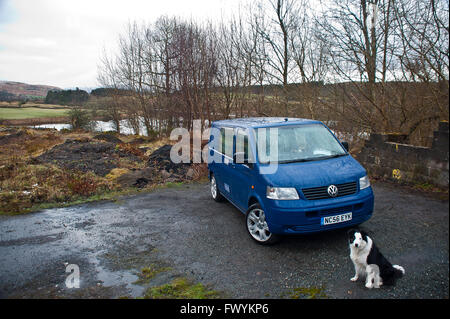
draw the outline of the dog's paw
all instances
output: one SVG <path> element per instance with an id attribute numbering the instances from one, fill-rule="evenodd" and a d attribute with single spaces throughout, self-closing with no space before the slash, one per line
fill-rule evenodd
<path id="1" fill-rule="evenodd" d="M 350 279 L 353 283 L 354 282 L 358 280 L 358 276 L 355 276 Z"/>
<path id="2" fill-rule="evenodd" d="M 369 282 L 365 284 L 365 287 L 369 289 L 372 289 L 373 287 L 373 285 Z"/>

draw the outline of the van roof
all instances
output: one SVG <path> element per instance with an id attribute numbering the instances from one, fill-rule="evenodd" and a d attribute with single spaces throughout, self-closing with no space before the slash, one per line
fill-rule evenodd
<path id="1" fill-rule="evenodd" d="M 298 118 L 273 117 L 272 117 L 254 117 L 250 118 L 240 118 L 224 120 L 216 121 L 212 122 L 212 126 L 218 126 L 241 127 L 254 127 L 252 128 L 261 127 L 265 127 L 285 125 L 300 124 L 316 124 L 321 123 L 320 121 L 308 119 Z"/>

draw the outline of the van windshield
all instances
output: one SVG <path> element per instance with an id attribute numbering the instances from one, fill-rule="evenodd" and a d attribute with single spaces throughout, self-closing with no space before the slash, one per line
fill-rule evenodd
<path id="1" fill-rule="evenodd" d="M 258 157 L 260 163 L 286 163 L 301 162 L 319 160 L 348 155 L 345 150 L 327 128 L 320 124 L 311 124 L 309 125 L 285 126 L 255 129 Z"/>

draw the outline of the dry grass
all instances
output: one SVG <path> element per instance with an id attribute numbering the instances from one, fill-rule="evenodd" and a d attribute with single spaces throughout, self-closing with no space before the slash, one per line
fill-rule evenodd
<path id="1" fill-rule="evenodd" d="M 64 204 L 94 197 L 105 193 L 122 191 L 112 178 L 101 177 L 91 172 L 85 173 L 63 169 L 51 163 L 43 164 L 37 162 L 33 159 L 59 144 L 63 143 L 68 139 L 89 140 L 96 134 L 88 132 L 75 132 L 63 133 L 52 130 L 37 130 L 25 128 L 20 129 L 10 128 L 4 128 L 0 133 L 0 213 L 6 213 L 10 214 L 27 212 L 42 204 Z M 146 162 L 138 163 L 120 159 L 119 164 L 127 169 L 142 168 Z M 144 153 L 136 147 L 137 152 Z M 134 146 L 130 151 L 135 151 Z"/>
<path id="2" fill-rule="evenodd" d="M 0 214 L 12 214 L 25 213 L 41 208 L 61 206 L 88 201 L 101 199 L 114 198 L 118 195 L 145 190 L 152 190 L 159 185 L 166 185 L 163 180 L 154 179 L 143 189 L 138 190 L 121 186 L 117 180 L 120 175 L 146 168 L 148 155 L 162 146 L 176 143 L 167 139 L 163 139 L 154 141 L 136 136 L 119 136 L 124 142 L 116 145 L 116 150 L 137 156 L 142 161 L 136 161 L 126 157 L 117 158 L 117 168 L 112 169 L 105 177 L 99 176 L 90 171 L 84 172 L 64 169 L 56 165 L 57 163 L 52 161 L 45 163 L 36 160 L 35 158 L 67 140 L 94 141 L 99 142 L 94 137 L 97 133 L 82 131 L 59 132 L 55 130 L 38 130 L 26 128 L 19 128 L 0 127 Z M 190 167 L 194 170 L 192 181 L 205 181 L 207 177 L 207 164 L 194 164 Z"/>
<path id="3" fill-rule="evenodd" d="M 17 131 L 16 133 L 8 134 L 8 132 L 0 132 L 0 166 L 13 162 L 18 158 L 21 159 L 25 159 L 37 156 L 56 145 L 64 142 L 64 140 L 59 133 L 48 131 L 39 131 L 25 128 Z"/>
<path id="4" fill-rule="evenodd" d="M 110 191 L 118 189 L 114 183 L 91 172 L 85 173 L 64 170 L 54 165 L 29 164 L 24 161 L 18 161 L 0 166 L 0 212 L 7 213 L 19 213 L 31 210 L 34 206 L 45 203 L 63 203 L 101 194 Z"/>
<path id="5" fill-rule="evenodd" d="M 192 164 L 191 167 L 194 170 L 193 181 L 200 182 L 204 182 L 208 180 L 208 168 L 206 163 L 203 163 L 199 164 Z"/>

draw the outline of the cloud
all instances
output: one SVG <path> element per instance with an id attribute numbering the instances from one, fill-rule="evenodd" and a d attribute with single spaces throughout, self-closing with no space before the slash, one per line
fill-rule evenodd
<path id="1" fill-rule="evenodd" d="M 0 79 L 39 84 L 45 84 L 63 87 L 97 87 L 96 75 L 98 63 L 104 47 L 110 50 L 115 47 L 120 33 L 124 31 L 126 25 L 129 21 L 152 22 L 162 15 L 176 16 L 201 20 L 207 18 L 218 20 L 221 14 L 236 6 L 239 0 L 199 0 L 195 1 L 173 0 L 155 1 L 133 0 L 76 0 L 13 0 L 0 0 Z"/>

